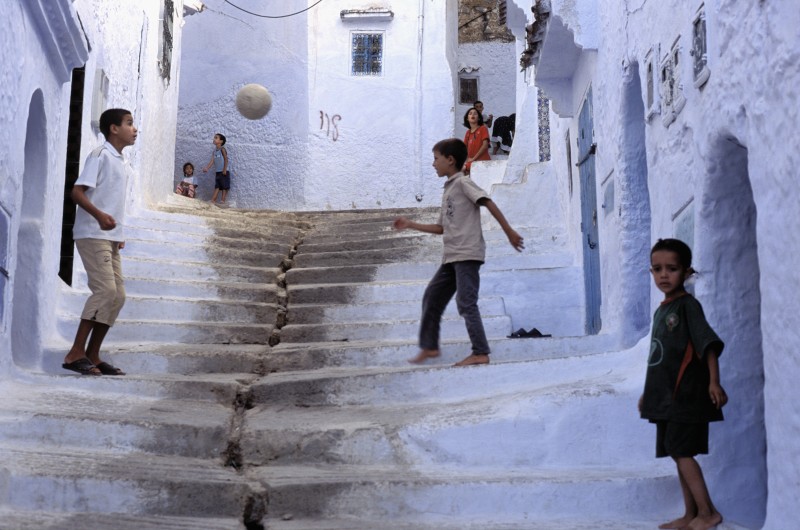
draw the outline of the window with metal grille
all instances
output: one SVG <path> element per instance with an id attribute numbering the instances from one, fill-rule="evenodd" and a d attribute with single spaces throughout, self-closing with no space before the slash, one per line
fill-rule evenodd
<path id="1" fill-rule="evenodd" d="M 378 76 L 382 75 L 383 42 L 383 33 L 352 33 L 352 62 L 351 75 L 356 76 Z"/>
<path id="2" fill-rule="evenodd" d="M 706 38 L 706 28 L 705 15 L 702 5 L 693 23 L 692 51 L 690 52 L 694 60 L 693 68 L 694 78 L 694 86 L 698 88 L 702 87 L 707 81 L 710 75 L 710 71 L 708 67 L 707 47 Z"/>
<path id="3" fill-rule="evenodd" d="M 459 100 L 460 104 L 464 104 L 471 105 L 479 99 L 478 94 L 478 82 L 477 78 L 460 78 L 460 93 Z"/>

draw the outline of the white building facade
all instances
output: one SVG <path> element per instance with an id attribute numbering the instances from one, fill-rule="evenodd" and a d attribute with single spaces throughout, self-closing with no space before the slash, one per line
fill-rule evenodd
<path id="1" fill-rule="evenodd" d="M 511 29 L 523 40 L 531 80 L 552 100 L 550 138 L 559 202 L 564 205 L 572 239 L 584 263 L 588 332 L 619 333 L 621 344 L 632 344 L 649 332 L 650 318 L 660 299 L 647 272 L 649 248 L 658 238 L 679 237 L 694 250 L 694 268 L 700 272 L 692 288 L 727 346 L 721 360 L 723 383 L 730 396 L 725 422 L 712 426 L 711 453 L 702 463 L 716 505 L 729 519 L 754 527 L 785 529 L 794 527 L 800 515 L 800 446 L 794 442 L 800 433 L 800 418 L 792 405 L 798 371 L 798 328 L 789 317 L 800 275 L 787 258 L 800 251 L 800 238 L 796 230 L 798 153 L 790 144 L 798 129 L 797 88 L 798 26 L 798 11 L 787 3 L 751 2 L 626 2 L 508 1 Z M 535 150 L 532 133 L 515 141 L 508 169 L 519 149 Z M 506 179 L 515 180 L 517 173 L 506 171 Z"/>

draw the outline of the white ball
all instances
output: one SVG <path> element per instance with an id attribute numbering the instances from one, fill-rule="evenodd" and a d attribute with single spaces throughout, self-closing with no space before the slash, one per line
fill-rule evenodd
<path id="1" fill-rule="evenodd" d="M 263 118 L 270 111 L 272 104 L 272 98 L 270 93 L 264 86 L 257 84 L 247 84 L 240 89 L 236 97 L 236 106 L 241 115 L 248 119 L 255 120 Z"/>

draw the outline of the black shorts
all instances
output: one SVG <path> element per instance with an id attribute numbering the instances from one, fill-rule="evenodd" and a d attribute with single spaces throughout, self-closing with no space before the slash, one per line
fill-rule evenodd
<path id="1" fill-rule="evenodd" d="M 223 172 L 216 172 L 215 184 L 215 188 L 222 190 L 230 190 L 230 171 L 228 171 L 227 174 L 223 174 Z"/>
<path id="2" fill-rule="evenodd" d="M 668 456 L 673 458 L 684 457 L 693 457 L 699 454 L 708 454 L 709 423 L 684 423 L 664 421 L 657 422 L 656 457 L 659 458 Z"/>

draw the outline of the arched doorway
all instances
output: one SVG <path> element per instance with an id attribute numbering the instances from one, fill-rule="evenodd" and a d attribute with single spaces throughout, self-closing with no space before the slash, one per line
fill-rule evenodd
<path id="1" fill-rule="evenodd" d="M 700 273 L 697 281 L 696 294 L 703 304 L 710 321 L 726 345 L 720 360 L 721 380 L 731 400 L 724 411 L 729 420 L 712 426 L 708 478 L 715 502 L 727 518 L 752 527 L 759 527 L 765 522 L 767 494 L 766 437 L 764 421 L 764 377 L 761 320 L 760 274 L 756 231 L 757 213 L 749 177 L 747 148 L 733 135 L 724 134 L 711 143 L 706 165 L 706 176 L 697 222 L 695 267 Z"/>
<path id="2" fill-rule="evenodd" d="M 41 310 L 43 306 L 42 294 L 44 233 L 43 221 L 45 205 L 45 193 L 47 181 L 47 163 L 48 159 L 46 118 L 42 90 L 36 90 L 31 98 L 28 115 L 24 153 L 24 169 L 22 183 L 21 215 L 16 247 L 16 262 L 11 276 L 13 283 L 13 295 L 11 331 L 12 357 L 16 365 L 28 368 L 36 366 L 40 359 L 42 338 L 41 333 Z"/>

